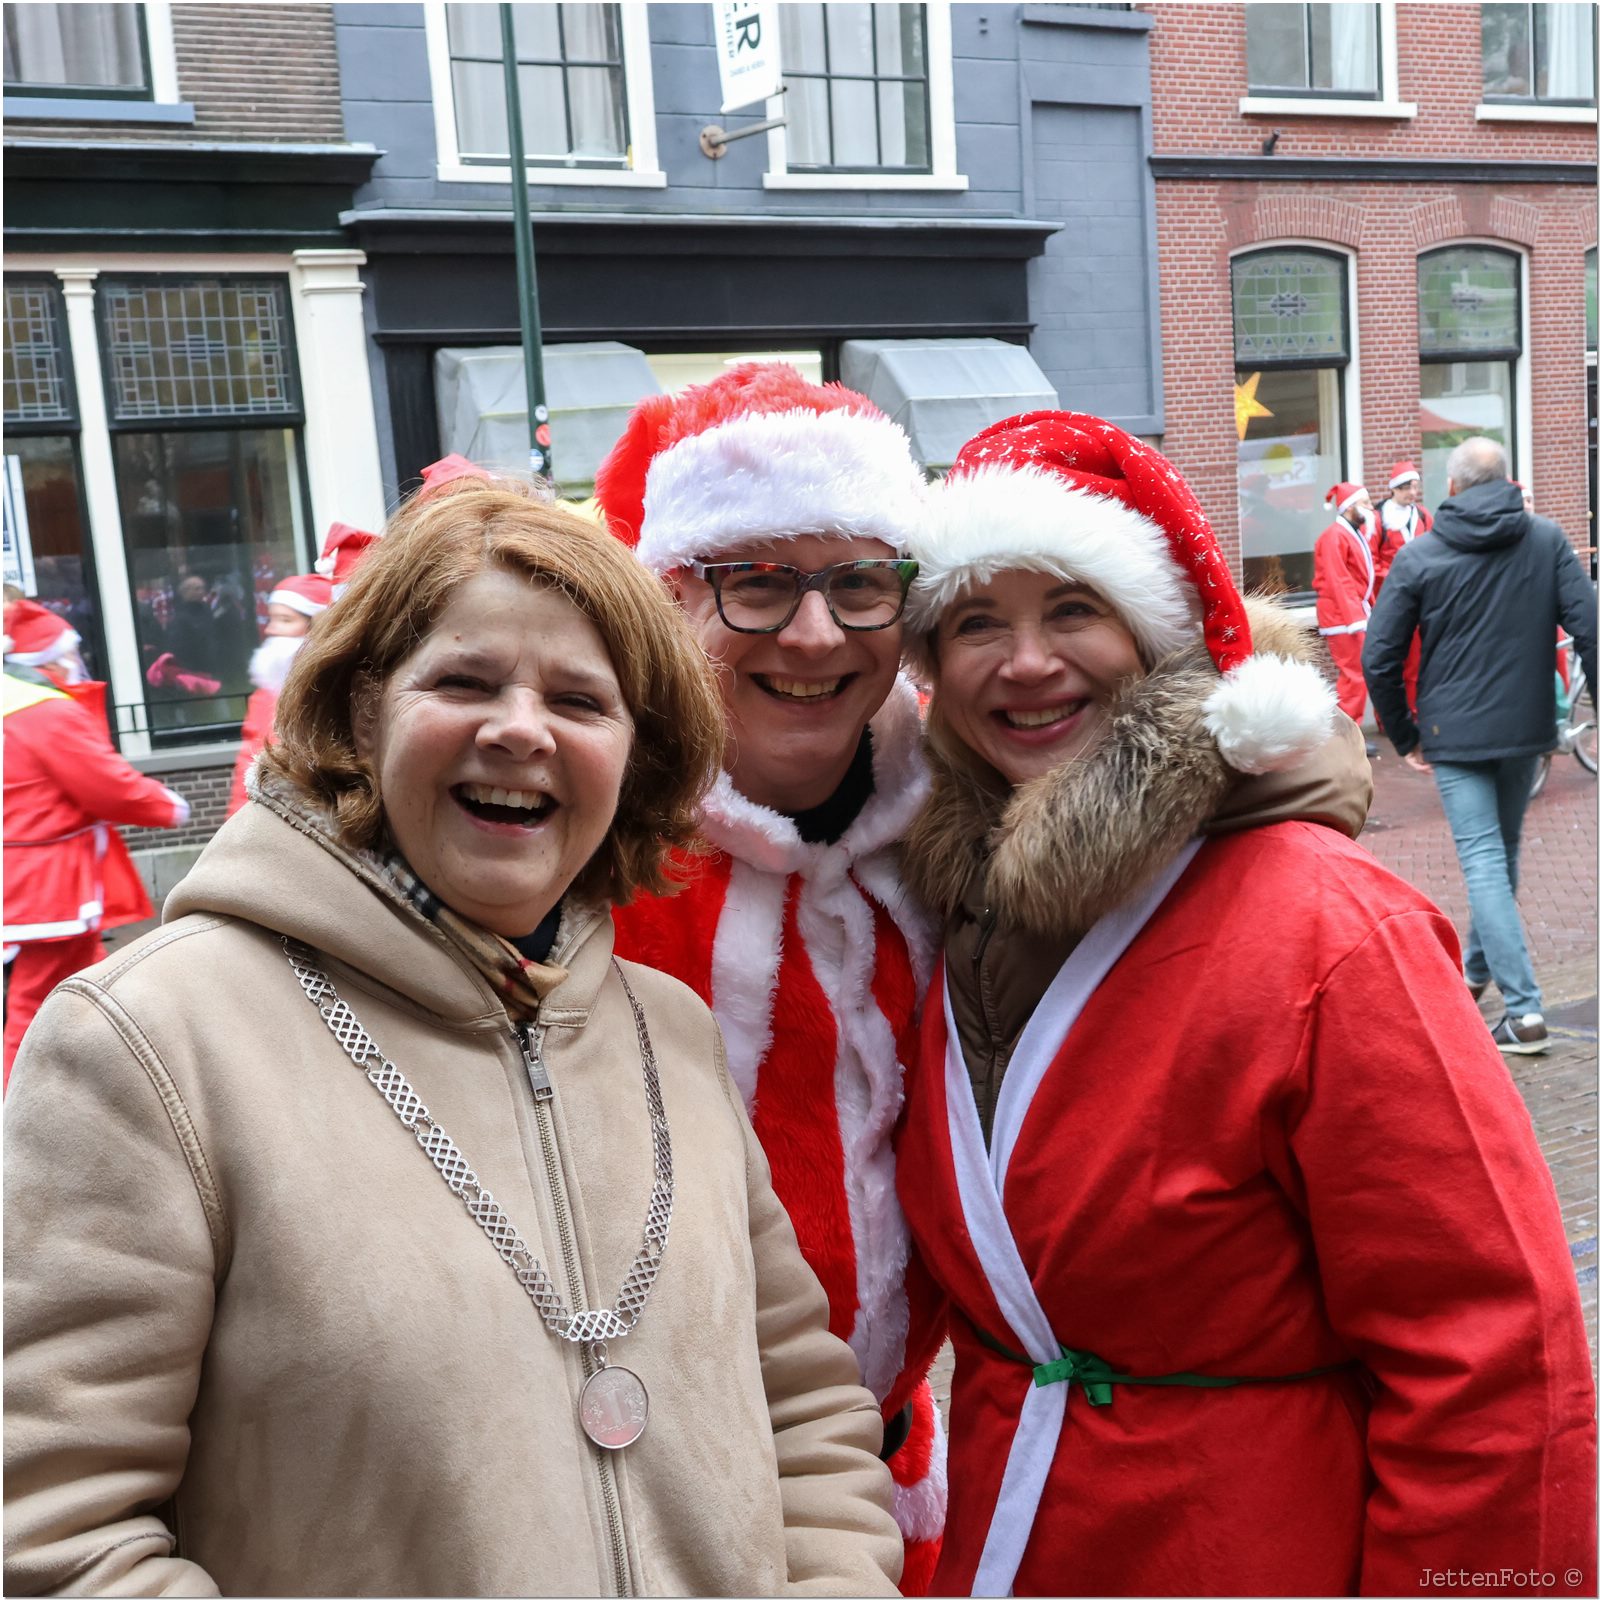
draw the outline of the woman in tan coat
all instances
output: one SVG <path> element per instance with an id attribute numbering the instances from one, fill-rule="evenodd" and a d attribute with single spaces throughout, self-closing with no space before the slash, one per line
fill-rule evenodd
<path id="1" fill-rule="evenodd" d="M 720 712 L 702 659 L 663 592 L 617 543 L 565 509 L 469 479 L 414 500 L 300 654 L 251 798 L 168 902 L 166 926 L 56 990 L 21 1053 L 6 1114 L 6 1589 L 8 1593 L 350 1594 L 891 1593 L 901 1564 L 878 1416 L 770 1187 L 708 1009 L 677 982 L 612 958 L 611 905 L 661 885 L 666 851 L 687 838 L 703 786 L 718 769 Z"/>

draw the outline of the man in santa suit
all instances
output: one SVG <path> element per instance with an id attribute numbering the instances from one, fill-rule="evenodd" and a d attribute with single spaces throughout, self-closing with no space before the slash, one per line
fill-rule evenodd
<path id="1" fill-rule="evenodd" d="M 24 1033 L 49 991 L 62 980 L 105 956 L 100 930 L 150 918 L 154 913 L 137 871 L 113 824 L 166 828 L 186 822 L 190 808 L 180 795 L 134 770 L 113 748 L 104 716 L 104 684 L 89 682 L 84 675 L 77 634 L 53 612 L 31 600 L 5 606 L 4 720 L 4 885 L 3 940 L 10 965 L 5 1024 L 3 1074 L 7 1082 Z"/>
<path id="2" fill-rule="evenodd" d="M 713 1007 L 726 1041 L 729 1064 L 806 1257 L 829 1295 L 832 1331 L 849 1342 L 885 1415 L 884 1452 L 895 1482 L 895 1514 L 906 1540 L 905 1593 L 924 1593 L 937 1555 L 945 1511 L 944 1439 L 926 1373 L 942 1339 L 942 1309 L 910 1245 L 896 1193 L 892 1144 L 919 1001 L 930 976 L 934 928 L 901 884 L 896 847 L 927 794 L 917 693 L 898 673 L 903 601 L 914 568 L 900 557 L 924 503 L 924 483 L 904 434 L 863 397 L 836 384 L 813 386 L 784 363 L 740 365 L 707 385 L 642 402 L 595 482 L 607 523 L 675 592 L 718 673 L 727 714 L 727 767 L 706 801 L 701 833 L 710 853 L 687 863 L 688 888 L 676 897 L 642 900 L 616 912 L 617 953 L 677 975 Z"/>
<path id="3" fill-rule="evenodd" d="M 1432 528 L 1432 516 L 1421 502 L 1421 475 L 1414 463 L 1404 460 L 1394 466 L 1389 482 L 1390 494 L 1379 508 L 1376 528 L 1371 540 L 1375 571 L 1373 599 L 1375 603 L 1398 550 Z M 1418 672 L 1420 665 L 1420 639 L 1414 636 L 1405 666 L 1404 677 L 1408 704 L 1415 715 Z"/>
<path id="4" fill-rule="evenodd" d="M 1338 707 L 1359 726 L 1366 705 L 1366 688 L 1361 665 L 1362 646 L 1374 596 L 1375 566 L 1370 541 L 1371 501 L 1364 486 L 1342 482 L 1329 491 L 1324 502 L 1335 509 L 1335 519 L 1319 537 L 1314 548 L 1314 585 L 1317 595 L 1317 623 L 1337 669 Z M 1377 753 L 1374 745 L 1368 742 L 1368 755 Z"/>
<path id="5" fill-rule="evenodd" d="M 250 658 L 249 675 L 254 689 L 248 701 L 227 811 L 230 817 L 246 803 L 246 776 L 260 751 L 271 741 L 277 701 L 294 660 L 313 622 L 347 584 L 360 558 L 377 536 L 335 521 L 313 574 L 289 577 L 276 585 L 268 595 L 268 619 L 262 642 Z"/>

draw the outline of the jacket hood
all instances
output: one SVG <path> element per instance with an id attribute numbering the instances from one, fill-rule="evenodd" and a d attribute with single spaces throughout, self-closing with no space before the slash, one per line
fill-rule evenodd
<path id="1" fill-rule="evenodd" d="M 1217 683 L 1216 666 L 1198 643 L 1126 684 L 1113 701 L 1101 739 L 1082 755 L 1015 789 L 950 735 L 934 707 L 931 732 L 932 795 L 905 841 L 905 873 L 910 886 L 944 918 L 963 902 L 980 901 L 1004 921 L 1051 938 L 1074 939 L 1147 881 L 1198 832 L 1229 832 L 1291 819 L 1321 822 L 1353 838 L 1364 823 L 1373 788 L 1360 731 L 1341 713 L 1331 737 L 1294 769 L 1255 776 L 1238 774 L 1225 763 L 1205 723 L 1205 706 Z M 1320 639 L 1271 602 L 1253 598 L 1246 602 L 1255 648 L 1327 669 Z"/>
<path id="2" fill-rule="evenodd" d="M 1508 546 L 1523 538 L 1528 530 L 1530 518 L 1524 506 L 1521 488 L 1505 479 L 1498 479 L 1476 485 L 1444 501 L 1435 512 L 1433 532 L 1453 548 L 1465 551 L 1486 551 Z"/>
<path id="3" fill-rule="evenodd" d="M 249 802 L 223 825 L 164 905 L 163 923 L 195 912 L 234 918 L 301 941 L 362 978 L 453 1027 L 507 1027 L 506 1007 L 468 957 L 440 929 L 409 905 L 381 871 L 377 856 L 340 844 L 329 819 L 311 798 L 259 769 Z M 586 1009 L 603 980 L 610 952 L 610 916 L 568 902 L 549 961 L 569 969 L 567 978 L 547 996 L 540 1015 Z"/>

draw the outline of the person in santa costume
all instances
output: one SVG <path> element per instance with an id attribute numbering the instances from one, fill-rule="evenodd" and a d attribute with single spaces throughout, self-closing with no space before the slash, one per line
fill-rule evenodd
<path id="1" fill-rule="evenodd" d="M 247 705 L 226 815 L 232 816 L 247 800 L 246 777 L 261 750 L 271 741 L 277 704 L 289 671 L 314 621 L 348 584 L 358 562 L 379 536 L 336 521 L 332 524 L 314 574 L 290 576 L 279 583 L 268 593 L 268 619 L 262 642 L 250 658 L 249 675 L 253 690 Z"/>
<path id="2" fill-rule="evenodd" d="M 1414 462 L 1402 461 L 1394 466 L 1389 481 L 1390 494 L 1378 509 L 1377 523 L 1370 540 L 1374 561 L 1373 603 L 1375 603 L 1398 550 L 1431 529 L 1433 518 L 1421 501 L 1421 475 Z M 1408 704 L 1415 716 L 1417 682 L 1420 665 L 1420 639 L 1414 636 L 1405 666 L 1404 675 Z"/>
<path id="3" fill-rule="evenodd" d="M 642 402 L 596 479 L 596 496 L 612 530 L 673 588 L 720 674 L 731 756 L 703 811 L 704 856 L 684 863 L 687 886 L 677 897 L 644 899 L 616 912 L 618 953 L 676 975 L 711 1004 L 726 1037 L 729 1061 L 805 1255 L 829 1295 L 832 1329 L 849 1342 L 885 1415 L 885 1455 L 896 1483 L 895 1515 L 907 1542 L 903 1592 L 923 1593 L 937 1553 L 945 1500 L 942 1432 L 926 1373 L 943 1337 L 936 1297 L 910 1252 L 895 1188 L 891 1141 L 933 947 L 933 925 L 902 888 L 896 846 L 927 794 L 917 693 L 899 673 L 902 607 L 911 572 L 901 553 L 924 508 L 925 486 L 904 434 L 863 397 L 837 384 L 811 385 L 784 363 L 740 365 L 711 383 Z"/>
<path id="4" fill-rule="evenodd" d="M 189 808 L 182 796 L 136 771 L 114 750 L 105 720 L 104 684 L 86 679 L 76 632 L 51 610 L 26 598 L 6 605 L 4 616 L 4 852 L 3 941 L 9 966 L 3 1048 L 6 1085 L 25 1031 L 51 988 L 106 954 L 100 936 L 104 929 L 148 919 L 154 912 L 137 870 L 114 825 L 172 828 L 188 820 Z"/>
<path id="5" fill-rule="evenodd" d="M 1376 570 L 1371 547 L 1372 506 L 1365 486 L 1340 482 L 1329 491 L 1324 502 L 1335 510 L 1334 520 L 1319 537 L 1314 548 L 1314 585 L 1317 595 L 1317 623 L 1337 670 L 1338 707 L 1359 725 L 1366 705 L 1366 690 L 1361 668 L 1361 651 L 1375 593 Z"/>
<path id="6" fill-rule="evenodd" d="M 929 998 L 897 1153 L 901 1194 L 917 1246 L 949 1298 L 956 1357 L 949 1454 L 950 1503 L 937 1594 L 1262 1595 L 1414 1592 L 1434 1569 L 1576 1571 L 1572 1591 L 1594 1588 L 1594 1397 L 1585 1332 L 1555 1193 L 1523 1104 L 1462 985 L 1450 921 L 1354 843 L 1371 791 L 1357 728 L 1336 711 L 1313 638 L 1270 602 L 1242 602 L 1206 517 L 1174 467 L 1142 442 L 1093 416 L 1041 411 L 998 422 L 964 447 L 911 551 L 920 564 L 907 625 L 932 686 L 933 797 L 905 843 L 908 877 L 946 919 L 944 961 Z"/>

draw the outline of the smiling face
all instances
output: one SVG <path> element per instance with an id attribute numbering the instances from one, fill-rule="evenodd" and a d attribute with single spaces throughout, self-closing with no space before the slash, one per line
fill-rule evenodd
<path id="1" fill-rule="evenodd" d="M 807 593 L 789 626 L 774 634 L 743 634 L 727 628 L 719 617 L 711 584 L 682 571 L 671 575 L 685 611 L 708 657 L 718 665 L 728 731 L 727 769 L 737 790 L 752 801 L 789 814 L 825 802 L 843 779 L 868 721 L 883 705 L 898 671 L 902 629 L 899 622 L 874 632 L 845 631 L 834 622 L 820 593 Z M 874 539 L 805 535 L 747 545 L 706 561 L 776 561 L 809 573 L 843 561 L 894 558 L 896 550 Z"/>
<path id="2" fill-rule="evenodd" d="M 521 937 L 536 928 L 594 854 L 612 824 L 632 745 L 633 723 L 601 635 L 589 620 L 561 595 L 500 570 L 490 570 L 463 583 L 420 645 L 390 674 L 372 714 L 356 717 L 356 746 L 377 772 L 384 815 L 395 844 L 415 874 L 452 910 L 505 937 Z"/>
<path id="3" fill-rule="evenodd" d="M 938 618 L 935 700 L 951 732 L 1016 786 L 1085 751 L 1104 719 L 1105 708 L 1122 682 L 1145 671 L 1132 634 L 1109 604 L 1088 588 L 1047 573 L 1013 569 L 966 591 Z"/>

